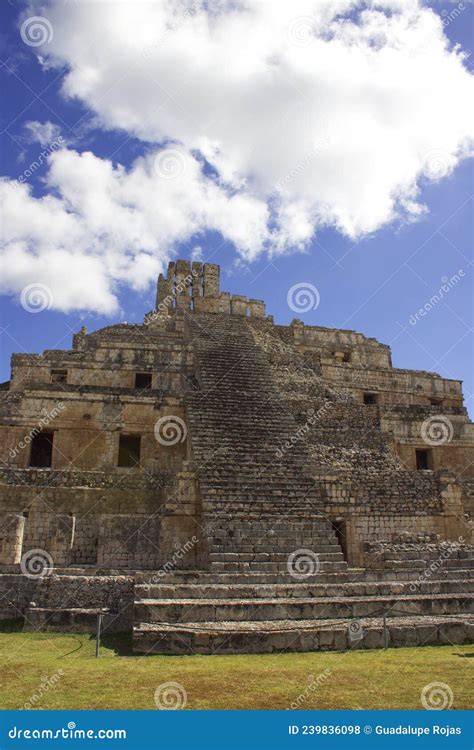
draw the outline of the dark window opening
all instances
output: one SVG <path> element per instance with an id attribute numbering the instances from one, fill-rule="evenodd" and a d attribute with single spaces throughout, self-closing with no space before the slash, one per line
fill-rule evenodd
<path id="1" fill-rule="evenodd" d="M 145 389 L 152 387 L 152 373 L 135 373 L 135 388 Z"/>
<path id="2" fill-rule="evenodd" d="M 421 471 L 422 470 L 430 470 L 432 465 L 432 461 L 431 452 L 429 449 L 416 449 L 416 469 Z"/>
<path id="3" fill-rule="evenodd" d="M 367 392 L 363 394 L 363 401 L 365 405 L 373 405 L 377 404 L 377 394 L 368 392 Z"/>
<path id="4" fill-rule="evenodd" d="M 33 437 L 32 444 L 31 443 L 30 462 L 30 467 L 43 468 L 50 468 L 52 465 L 52 457 L 54 433 L 52 432 L 42 432 Z"/>
<path id="5" fill-rule="evenodd" d="M 141 437 L 138 435 L 125 435 L 121 434 L 119 440 L 119 446 L 118 467 L 126 467 L 130 468 L 139 466 L 140 462 L 140 451 Z"/>
<path id="6" fill-rule="evenodd" d="M 67 381 L 67 370 L 57 370 L 53 369 L 51 372 L 51 383 L 66 383 Z"/>
<path id="7" fill-rule="evenodd" d="M 351 359 L 351 353 L 346 351 L 345 352 L 337 351 L 332 351 L 332 356 L 340 362 L 350 363 Z"/>
<path id="8" fill-rule="evenodd" d="M 332 528 L 335 532 L 338 544 L 340 545 L 343 554 L 344 560 L 348 561 L 347 560 L 347 546 L 346 525 L 345 520 L 341 518 L 336 519 L 331 521 Z"/>
<path id="9" fill-rule="evenodd" d="M 430 398 L 430 404 L 433 406 L 442 406 L 443 404 L 443 400 L 440 398 Z"/>

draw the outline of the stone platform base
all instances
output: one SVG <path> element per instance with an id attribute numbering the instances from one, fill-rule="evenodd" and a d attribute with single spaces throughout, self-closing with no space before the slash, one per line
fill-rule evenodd
<path id="1" fill-rule="evenodd" d="M 23 628 L 23 632 L 55 632 L 97 634 L 98 618 L 96 609 L 79 608 L 59 609 L 36 608 L 29 609 L 25 616 Z M 114 614 L 105 614 L 102 619 L 101 634 L 119 633 L 124 631 L 123 621 Z"/>
<path id="2" fill-rule="evenodd" d="M 404 569 L 350 569 L 321 572 L 297 581 L 287 572 L 217 572 L 213 570 L 177 570 L 165 575 L 160 571 L 111 570 L 106 572 L 97 568 L 57 568 L 43 579 L 33 580 L 17 573 L 3 573 L 0 577 L 0 616 L 23 621 L 25 631 L 96 633 L 98 610 L 108 610 L 102 621 L 102 633 L 133 633 L 133 648 L 136 654 L 204 654 L 363 649 L 431 644 L 464 644 L 473 640 L 474 578 L 474 560 L 471 556 L 423 575 L 406 560 Z"/>
<path id="3" fill-rule="evenodd" d="M 168 624 L 140 624 L 134 628 L 133 648 L 136 654 L 206 654 L 210 655 L 283 652 L 338 651 L 353 649 L 379 649 L 386 645 L 390 647 L 402 647 L 430 645 L 465 644 L 472 642 L 474 635 L 474 623 L 467 616 L 460 616 L 451 618 L 435 617 L 431 618 L 421 617 L 396 618 L 396 622 L 387 623 L 387 642 L 385 642 L 383 622 L 381 618 L 364 619 L 357 621 L 357 627 L 353 635 L 347 622 L 343 623 L 339 620 L 324 620 L 280 621 L 200 623 L 186 625 Z"/>

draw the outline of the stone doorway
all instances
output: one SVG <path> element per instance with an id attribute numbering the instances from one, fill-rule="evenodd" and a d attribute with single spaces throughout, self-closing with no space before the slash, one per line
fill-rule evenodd
<path id="1" fill-rule="evenodd" d="M 333 529 L 334 529 L 339 546 L 340 545 L 345 560 L 346 562 L 348 558 L 347 553 L 347 537 L 346 522 L 344 518 L 340 517 L 330 521 Z"/>

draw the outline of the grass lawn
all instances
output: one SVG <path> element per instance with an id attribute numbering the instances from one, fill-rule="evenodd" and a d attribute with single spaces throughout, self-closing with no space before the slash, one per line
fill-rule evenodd
<path id="1" fill-rule="evenodd" d="M 94 657 L 94 641 L 87 636 L 44 633 L 0 633 L 0 709 L 22 709 L 34 694 L 39 697 L 34 707 L 44 709 L 155 709 L 154 695 L 157 687 L 170 681 L 179 683 L 187 694 L 187 709 L 287 709 L 297 702 L 301 709 L 421 709 L 421 690 L 429 683 L 442 682 L 450 686 L 454 696 L 452 708 L 465 710 L 472 702 L 472 676 L 469 672 L 474 654 L 474 646 L 448 646 L 347 652 L 234 656 L 131 656 L 128 642 L 123 639 L 110 637 L 102 647 L 99 660 Z M 47 691 L 40 687 L 44 677 L 54 683 Z"/>

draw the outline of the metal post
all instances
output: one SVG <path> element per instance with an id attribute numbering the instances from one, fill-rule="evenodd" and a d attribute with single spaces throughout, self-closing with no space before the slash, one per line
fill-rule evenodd
<path id="1" fill-rule="evenodd" d="M 384 649 L 388 649 L 388 639 L 387 618 L 387 611 L 384 610 L 383 617 L 384 638 Z"/>
<path id="2" fill-rule="evenodd" d="M 100 645 L 101 630 L 102 620 L 102 613 L 99 613 L 98 616 L 97 624 L 96 645 L 96 649 L 95 653 L 96 659 L 99 655 Z"/>

